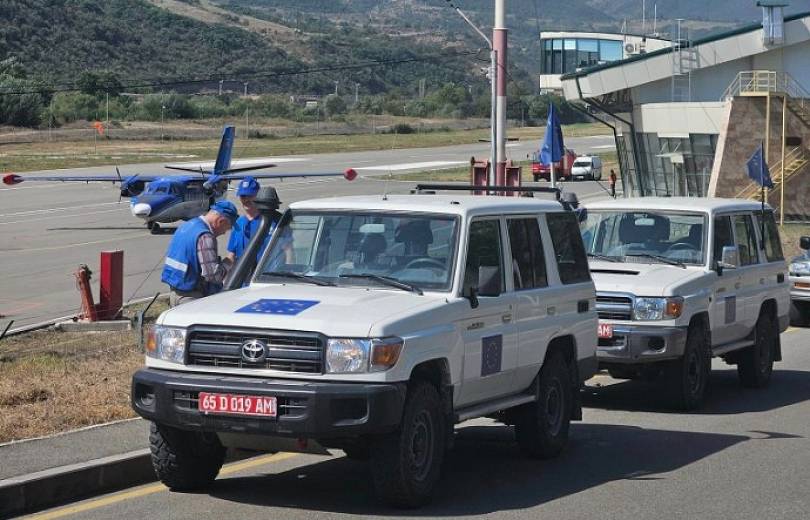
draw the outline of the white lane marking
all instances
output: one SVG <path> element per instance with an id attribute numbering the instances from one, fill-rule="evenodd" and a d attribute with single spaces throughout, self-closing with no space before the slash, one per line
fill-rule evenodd
<path id="1" fill-rule="evenodd" d="M 143 232 L 139 232 L 127 235 L 120 235 L 116 237 L 94 241 L 61 245 L 62 246 L 54 246 L 38 248 L 30 248 L 22 250 L 8 251 L 0 253 L 1 254 L 27 253 L 41 251 L 49 251 L 73 248 L 109 242 L 122 241 L 132 238 L 151 238 L 151 235 Z"/>
<path id="2" fill-rule="evenodd" d="M 612 145 L 603 145 L 587 147 L 586 145 L 586 148 L 595 149 L 604 149 L 613 148 L 616 146 L 611 144 Z"/>
<path id="3" fill-rule="evenodd" d="M 19 216 L 40 214 L 58 212 L 100 206 L 119 204 L 118 202 L 106 202 L 104 203 L 98 203 L 81 205 L 75 206 L 63 207 L 49 208 L 16 212 L 14 213 L 0 214 L 0 218 L 5 217 Z M 129 204 L 125 203 L 128 208 Z"/>
<path id="4" fill-rule="evenodd" d="M 381 165 L 355 168 L 355 170 L 389 171 L 387 170 L 396 171 L 414 169 L 425 169 L 454 166 L 464 164 L 468 164 L 468 161 L 428 161 L 426 162 L 402 163 L 397 164 Z"/>
<path id="5" fill-rule="evenodd" d="M 67 219 L 107 213 L 113 213 L 118 212 L 121 210 L 117 208 L 116 209 L 93 212 L 80 213 L 73 215 L 63 215 L 65 214 L 54 215 L 47 217 L 32 219 L 27 219 L 15 221 L 4 222 L 0 222 L 0 226 L 24 223 L 38 222 L 56 219 Z M 131 212 L 127 211 L 128 215 Z"/>
<path id="6" fill-rule="evenodd" d="M 509 143 L 504 146 L 507 148 L 518 147 L 525 143 Z"/>
<path id="7" fill-rule="evenodd" d="M 274 163 L 284 163 L 308 161 L 313 159 L 306 157 L 261 157 L 256 158 L 233 160 L 231 163 L 231 167 L 243 166 L 250 166 L 255 164 Z M 189 162 L 168 164 L 165 166 L 199 167 L 209 169 L 214 167 L 216 161 L 205 161 L 207 162 L 193 163 Z"/>

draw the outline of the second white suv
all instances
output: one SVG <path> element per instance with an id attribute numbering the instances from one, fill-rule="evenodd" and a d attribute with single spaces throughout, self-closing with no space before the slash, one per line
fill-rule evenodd
<path id="1" fill-rule="evenodd" d="M 597 308 L 599 319 L 598 364 L 616 378 L 654 378 L 663 374 L 677 406 L 684 409 L 696 408 L 702 403 L 709 378 L 712 356 L 719 356 L 737 367 L 742 385 L 752 387 L 765 386 L 770 380 L 773 362 L 781 359 L 779 334 L 788 327 L 790 301 L 787 268 L 782 252 L 778 231 L 770 207 L 762 214 L 760 204 L 752 201 L 704 198 L 648 198 L 588 203 L 587 216 L 581 227 L 597 292 Z"/>

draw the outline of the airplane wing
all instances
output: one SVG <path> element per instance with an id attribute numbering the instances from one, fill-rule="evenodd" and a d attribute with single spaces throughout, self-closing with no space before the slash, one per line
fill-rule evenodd
<path id="1" fill-rule="evenodd" d="M 354 169 L 349 168 L 343 172 L 306 173 L 295 174 L 289 173 L 273 173 L 249 175 L 250 176 L 257 179 L 276 179 L 295 178 L 318 177 L 342 176 L 347 180 L 352 181 L 358 176 Z M 223 180 L 240 180 L 248 176 L 248 175 L 236 175 L 227 174 L 220 177 Z"/>
<path id="2" fill-rule="evenodd" d="M 25 181 L 71 182 L 106 182 L 119 183 L 133 180 L 136 176 L 138 181 L 147 182 L 152 182 L 160 177 L 152 175 L 133 175 L 120 177 L 111 175 L 85 176 L 23 176 L 15 174 L 8 174 L 3 177 L 3 183 L 7 185 L 12 185 L 21 183 Z"/>

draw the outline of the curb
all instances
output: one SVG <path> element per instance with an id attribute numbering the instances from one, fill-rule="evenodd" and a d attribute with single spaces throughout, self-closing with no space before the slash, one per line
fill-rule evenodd
<path id="1" fill-rule="evenodd" d="M 149 449 L 142 449 L 126 453 L 46 470 L 18 477 L 0 480 L 0 518 L 44 509 L 51 506 L 89 496 L 120 489 L 130 486 L 156 481 Z"/>

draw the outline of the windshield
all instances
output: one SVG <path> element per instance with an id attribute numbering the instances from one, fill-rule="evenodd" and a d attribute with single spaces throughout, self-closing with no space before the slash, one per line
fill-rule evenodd
<path id="1" fill-rule="evenodd" d="M 704 215 L 682 213 L 619 211 L 589 211 L 587 218 L 581 225 L 581 230 L 586 249 L 589 254 L 625 260 L 648 262 L 679 262 L 685 264 L 701 265 L 705 263 L 704 258 L 706 221 Z"/>
<path id="2" fill-rule="evenodd" d="M 591 163 L 588 161 L 575 161 L 573 164 L 574 167 L 587 167 L 591 166 Z"/>
<path id="3" fill-rule="evenodd" d="M 290 278 L 289 272 L 343 285 L 385 286 L 382 276 L 394 281 L 412 285 L 415 289 L 450 290 L 457 237 L 457 219 L 451 216 L 374 212 L 314 212 L 292 211 L 281 223 L 258 271 L 257 281 L 263 282 Z"/>

